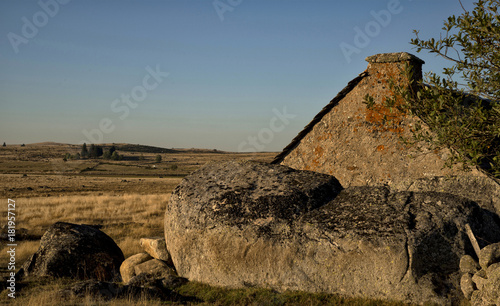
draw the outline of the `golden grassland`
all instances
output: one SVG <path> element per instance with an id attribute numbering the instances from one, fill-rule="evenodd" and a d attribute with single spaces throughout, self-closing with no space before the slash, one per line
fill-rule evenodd
<path id="1" fill-rule="evenodd" d="M 24 198 L 16 199 L 16 211 L 17 219 L 16 225 L 18 229 L 25 228 L 30 235 L 41 237 L 48 227 L 57 221 L 84 224 L 102 225 L 101 230 L 113 238 L 120 247 L 126 257 L 140 252 L 139 239 L 143 237 L 163 236 L 163 216 L 165 206 L 170 196 L 169 192 L 164 194 L 142 195 L 138 194 L 70 196 L 50 197 Z M 38 241 L 27 241 L 19 241 L 16 253 L 18 261 L 22 262 L 38 248 Z M 0 254 L 0 266 L 5 267 L 8 259 L 6 251 L 8 247 L 4 247 Z M 7 205 L 2 205 L 0 212 L 5 217 Z M 7 199 L 1 199 L 2 203 L 7 203 Z"/>

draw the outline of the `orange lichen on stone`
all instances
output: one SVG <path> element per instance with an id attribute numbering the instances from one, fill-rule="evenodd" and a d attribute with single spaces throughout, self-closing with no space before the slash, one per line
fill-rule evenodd
<path id="1" fill-rule="evenodd" d="M 326 132 L 322 134 L 320 134 L 317 138 L 317 140 L 320 141 L 332 139 L 332 137 L 333 137 L 331 132 Z"/>
<path id="2" fill-rule="evenodd" d="M 373 127 L 372 131 L 382 132 L 386 132 L 388 131 L 394 133 L 399 134 L 403 133 L 404 129 L 400 126 L 403 122 L 404 118 L 406 118 L 406 114 L 394 108 L 390 108 L 377 104 L 376 104 L 369 108 L 366 108 L 365 121 L 371 123 Z"/>
<path id="3" fill-rule="evenodd" d="M 317 146 L 314 150 L 315 155 L 318 157 L 322 157 L 324 152 L 324 150 L 321 146 Z"/>
<path id="4" fill-rule="evenodd" d="M 377 146 L 376 150 L 380 152 L 380 151 L 384 151 L 385 149 L 384 145 L 381 145 Z"/>

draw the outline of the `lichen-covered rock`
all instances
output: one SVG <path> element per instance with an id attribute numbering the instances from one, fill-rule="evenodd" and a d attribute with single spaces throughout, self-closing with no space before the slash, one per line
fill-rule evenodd
<path id="1" fill-rule="evenodd" d="M 487 268 L 487 281 L 483 289 L 484 294 L 484 298 L 489 302 L 496 305 L 499 305 L 500 299 L 500 264 L 495 264 Z"/>
<path id="2" fill-rule="evenodd" d="M 120 272 L 122 279 L 122 281 L 126 284 L 136 275 L 135 270 L 135 266 L 150 260 L 154 258 L 149 255 L 150 254 L 144 253 L 140 253 L 131 256 L 124 260 L 120 267 Z"/>
<path id="3" fill-rule="evenodd" d="M 156 259 L 152 259 L 150 260 L 145 262 L 137 265 L 135 267 L 135 274 L 138 275 L 144 273 L 150 275 L 157 276 L 158 278 L 162 278 L 167 276 L 170 275 L 176 275 L 175 271 L 164 262 L 160 260 Z"/>
<path id="4" fill-rule="evenodd" d="M 390 187 L 394 190 L 399 191 L 403 191 L 425 192 L 432 191 L 449 193 L 470 199 L 477 203 L 481 207 L 499 215 L 500 215 L 500 185 L 497 180 L 491 178 L 486 176 L 479 176 L 462 174 L 455 176 L 439 176 L 414 179 L 409 178 L 404 180 L 393 182 Z"/>
<path id="5" fill-rule="evenodd" d="M 481 270 L 472 276 L 473 283 L 474 282 L 477 289 L 481 291 L 486 283 L 487 281 L 486 271 L 485 270 Z"/>
<path id="6" fill-rule="evenodd" d="M 496 277 L 498 272 L 499 274 L 500 272 L 500 262 L 490 265 L 486 270 L 486 275 L 489 277 L 487 278 Z"/>
<path id="7" fill-rule="evenodd" d="M 480 250 L 479 255 L 479 262 L 480 266 L 484 269 L 487 269 L 487 267 L 494 263 L 500 262 L 500 243 L 496 243 L 488 245 Z"/>
<path id="8" fill-rule="evenodd" d="M 472 295 L 471 298 L 471 304 L 474 306 L 495 306 L 490 303 L 487 302 L 484 297 L 484 293 L 483 292 L 479 290 L 475 290 Z"/>
<path id="9" fill-rule="evenodd" d="M 140 244 L 144 251 L 154 258 L 164 261 L 168 264 L 173 265 L 172 260 L 166 246 L 166 242 L 164 237 L 153 237 L 149 238 L 140 238 Z"/>
<path id="10" fill-rule="evenodd" d="M 120 278 L 119 268 L 124 259 L 124 255 L 113 239 L 95 227 L 88 225 L 80 225 L 62 222 L 57 222 L 50 227 L 42 237 L 40 243 L 40 248 L 23 265 L 19 275 L 66 277 L 81 279 L 95 279 L 101 281 L 106 281 Z"/>
<path id="11" fill-rule="evenodd" d="M 459 263 L 462 255 L 474 253 L 464 229 L 466 223 L 470 224 L 474 233 L 488 241 L 500 241 L 500 227 L 491 216 L 470 200 L 448 194 L 431 192 L 394 192 L 382 187 L 354 187 L 342 190 L 335 178 L 324 174 L 293 170 L 287 167 L 253 162 L 228 162 L 208 165 L 186 177 L 173 193 L 167 206 L 165 217 L 165 235 L 174 264 L 180 276 L 214 285 L 233 287 L 256 286 L 272 288 L 278 290 L 296 290 L 337 293 L 345 295 L 392 299 L 417 303 L 428 302 L 447 303 L 455 299 L 461 299 Z"/>
<path id="12" fill-rule="evenodd" d="M 467 273 L 474 274 L 480 270 L 480 267 L 477 261 L 476 261 L 469 255 L 465 255 L 461 257 L 459 267 L 460 265 L 460 271 L 463 273 Z"/>
<path id="13" fill-rule="evenodd" d="M 474 283 L 472 280 L 472 275 L 469 273 L 464 273 L 462 276 L 460 283 L 461 288 L 464 295 L 466 299 L 470 300 L 472 295 L 472 294 L 476 288 Z"/>

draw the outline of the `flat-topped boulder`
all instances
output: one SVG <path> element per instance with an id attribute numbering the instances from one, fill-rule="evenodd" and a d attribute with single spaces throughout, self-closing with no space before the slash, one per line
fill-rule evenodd
<path id="1" fill-rule="evenodd" d="M 272 288 L 276 290 L 298 290 L 377 298 L 384 298 L 416 303 L 429 302 L 446 303 L 463 297 L 460 288 L 460 257 L 474 252 L 464 229 L 465 224 L 469 223 L 476 236 L 488 241 L 500 241 L 500 227 L 497 217 L 481 208 L 473 201 L 446 193 L 430 192 L 393 192 L 383 187 L 351 187 L 343 190 L 334 177 L 309 171 L 294 170 L 285 166 L 251 162 L 228 162 L 208 165 L 186 177 L 173 193 L 167 206 L 165 217 L 165 233 L 167 246 L 178 274 L 189 279 L 215 285 L 235 288 L 249 286 Z"/>

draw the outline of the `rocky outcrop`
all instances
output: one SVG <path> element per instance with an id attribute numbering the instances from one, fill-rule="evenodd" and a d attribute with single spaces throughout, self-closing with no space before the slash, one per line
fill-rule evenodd
<path id="1" fill-rule="evenodd" d="M 155 282 L 163 282 L 166 284 L 175 284 L 182 283 L 177 275 L 170 256 L 166 248 L 165 238 L 140 238 L 140 244 L 146 253 L 141 253 L 133 255 L 126 259 L 122 264 L 120 268 L 120 271 L 123 282 L 127 285 L 133 285 L 138 283 L 142 283 L 146 280 L 155 280 Z"/>
<path id="2" fill-rule="evenodd" d="M 140 238 L 140 244 L 144 251 L 149 254 L 153 258 L 161 260 L 168 263 L 168 264 L 172 265 L 172 261 L 169 253 L 166 247 L 166 242 L 164 237 L 152 237 L 148 238 Z"/>
<path id="3" fill-rule="evenodd" d="M 169 276 L 170 275 L 176 275 L 175 271 L 164 262 L 160 260 L 156 259 L 152 259 L 150 260 L 145 262 L 137 265 L 134 267 L 135 271 L 135 274 L 138 275 L 142 274 L 142 273 L 150 275 L 158 276 L 158 278 L 164 278 Z"/>
<path id="4" fill-rule="evenodd" d="M 444 303 L 461 298 L 459 262 L 462 255 L 474 252 L 463 227 L 468 222 L 477 236 L 487 241 L 500 241 L 500 229 L 497 218 L 468 199 L 444 193 L 430 192 L 393 192 L 383 187 L 353 187 L 343 190 L 334 177 L 308 171 L 298 171 L 284 166 L 250 162 L 233 162 L 210 164 L 186 177 L 173 193 L 167 206 L 165 217 L 165 234 L 168 248 L 179 276 L 213 285 L 233 287 L 256 286 L 284 290 L 338 293 L 343 295 L 393 299 L 418 303 L 426 301 Z"/>
<path id="5" fill-rule="evenodd" d="M 460 267 L 462 273 L 461 283 L 461 287 L 465 297 L 470 300 L 472 305 L 476 306 L 485 305 L 500 305 L 500 243 L 495 243 L 487 246 L 480 250 L 479 255 L 479 262 L 475 261 L 471 256 L 466 255 L 461 258 Z"/>
<path id="6" fill-rule="evenodd" d="M 109 281 L 120 277 L 119 268 L 124 259 L 123 253 L 113 240 L 107 235 L 98 229 L 90 225 L 80 225 L 62 222 L 57 222 L 50 227 L 42 237 L 40 243 L 40 248 L 23 265 L 17 275 L 24 276 L 42 276 L 67 277 L 81 279 L 93 279 L 101 281 Z"/>
<path id="7" fill-rule="evenodd" d="M 123 262 L 120 267 L 120 271 L 121 277 L 123 282 L 127 284 L 134 276 L 136 276 L 135 268 L 136 266 L 152 259 L 153 259 L 149 254 L 143 253 L 139 253 L 129 257 L 125 260 Z"/>

